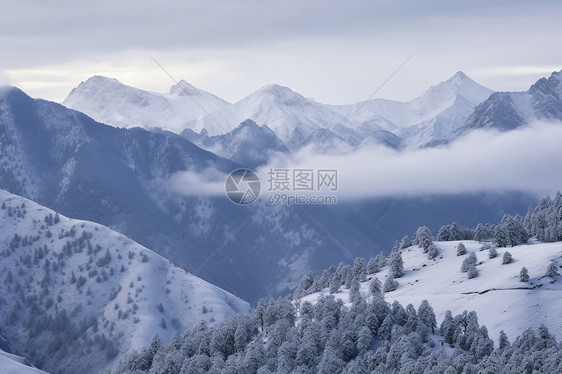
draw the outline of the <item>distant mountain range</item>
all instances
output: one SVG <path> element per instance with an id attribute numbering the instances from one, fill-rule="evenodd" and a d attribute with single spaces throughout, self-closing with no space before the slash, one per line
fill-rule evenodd
<path id="1" fill-rule="evenodd" d="M 527 92 L 511 93 L 494 92 L 480 85 L 461 72 L 457 72 L 453 77 L 430 88 L 420 96 L 408 102 L 375 99 L 350 105 L 326 105 L 304 97 L 288 88 L 277 85 L 268 85 L 232 105 L 183 81 L 172 87 L 169 93 L 161 94 L 141 90 L 124 85 L 113 79 L 95 76 L 82 83 L 71 92 L 62 104 L 81 111 L 99 121 L 117 126 L 155 128 L 180 134 L 203 148 L 242 164 L 253 166 L 265 163 L 274 152 L 291 152 L 311 144 L 317 152 L 331 153 L 364 147 L 383 145 L 397 150 L 436 146 L 448 143 L 476 128 L 514 129 L 535 119 L 562 119 L 560 96 L 560 73 L 556 72 L 534 84 Z M 251 128 L 239 125 L 249 119 L 258 125 Z"/>
<path id="2" fill-rule="evenodd" d="M 397 149 L 418 147 L 448 139 L 452 133 L 461 128 L 476 105 L 488 98 L 493 92 L 475 82 L 459 71 L 453 77 L 429 89 L 419 97 L 407 103 L 379 99 L 348 105 L 326 105 L 304 97 L 288 88 L 277 85 L 268 85 L 234 104 L 230 104 L 183 81 L 172 87 L 170 93 L 160 94 L 137 89 L 124 85 L 113 79 L 98 76 L 90 78 L 75 88 L 63 102 L 66 106 L 84 112 L 100 122 L 127 127 L 141 126 L 147 128 L 157 127 L 167 131 L 183 133 L 194 141 L 193 132 L 206 139 L 200 145 L 207 144 L 208 149 L 216 148 L 216 143 L 208 138 L 236 131 L 241 122 L 250 119 L 260 126 L 265 125 L 274 132 L 278 139 L 271 150 L 279 143 L 291 151 L 312 144 L 327 151 L 344 144 L 352 148 L 373 143 L 386 145 Z M 238 154 L 223 146 L 217 152 L 220 156 L 237 158 Z M 245 138 L 238 141 L 246 146 L 251 142 Z M 271 137 L 269 133 L 254 135 Z M 261 139 L 250 139 L 264 143 Z M 206 112 L 202 113 L 201 106 Z"/>

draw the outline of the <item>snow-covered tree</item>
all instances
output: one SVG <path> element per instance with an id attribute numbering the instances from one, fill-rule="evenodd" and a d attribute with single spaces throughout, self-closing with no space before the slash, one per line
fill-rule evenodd
<path id="1" fill-rule="evenodd" d="M 404 249 L 409 247 L 413 245 L 412 242 L 408 236 L 407 235 L 403 237 L 400 242 L 400 249 Z"/>
<path id="2" fill-rule="evenodd" d="M 501 330 L 499 336 L 499 349 L 502 350 L 510 346 L 510 343 L 506 334 L 503 330 Z"/>
<path id="3" fill-rule="evenodd" d="M 435 332 L 435 328 L 437 325 L 436 317 L 433 309 L 430 305 L 427 300 L 424 299 L 419 306 L 417 314 L 423 323 L 429 328 L 431 328 L 433 334 Z"/>
<path id="4" fill-rule="evenodd" d="M 422 227 L 418 227 L 414 236 L 414 243 L 416 244 L 426 252 L 429 247 L 432 243 L 432 236 L 431 232 L 429 228 L 425 226 L 420 226 Z"/>
<path id="5" fill-rule="evenodd" d="M 493 245 L 489 250 L 489 254 L 488 254 L 490 259 L 492 259 L 498 256 L 498 253 L 495 247 Z"/>
<path id="6" fill-rule="evenodd" d="M 438 256 L 438 251 L 434 244 L 433 243 L 428 247 L 427 251 L 428 259 L 433 259 Z"/>
<path id="7" fill-rule="evenodd" d="M 368 262 L 366 267 L 366 271 L 368 275 L 377 273 L 380 269 L 380 265 L 376 258 L 371 258 Z"/>
<path id="8" fill-rule="evenodd" d="M 467 272 L 469 271 L 471 266 L 475 266 L 478 262 L 478 260 L 475 253 L 474 252 L 470 252 L 472 253 L 464 259 L 462 264 L 461 267 L 461 271 L 463 272 Z"/>
<path id="9" fill-rule="evenodd" d="M 545 275 L 549 277 L 553 278 L 558 275 L 559 275 L 558 271 L 558 267 L 556 265 L 553 261 L 551 261 L 548 267 Z"/>
<path id="10" fill-rule="evenodd" d="M 471 264 L 468 269 L 467 274 L 468 279 L 470 279 L 474 278 L 478 276 L 478 271 L 475 266 L 474 264 Z"/>
<path id="11" fill-rule="evenodd" d="M 393 274 L 389 274 L 386 279 L 384 284 L 383 287 L 384 292 L 391 292 L 397 289 L 399 285 L 399 284 L 394 278 L 392 275 Z"/>
<path id="12" fill-rule="evenodd" d="M 400 278 L 403 274 L 404 270 L 403 261 L 401 254 L 399 251 L 396 251 L 392 252 L 389 258 L 389 272 L 392 276 L 392 278 Z"/>
<path id="13" fill-rule="evenodd" d="M 465 254 L 466 254 L 466 249 L 465 245 L 461 242 L 457 244 L 457 256 L 461 256 Z"/>
<path id="14" fill-rule="evenodd" d="M 528 270 L 525 266 L 523 266 L 520 272 L 520 281 L 523 282 L 527 282 L 529 281 L 529 277 Z"/>
<path id="15" fill-rule="evenodd" d="M 506 251 L 503 255 L 502 264 L 508 264 L 512 262 L 513 260 L 512 256 L 510 252 Z"/>
<path id="16" fill-rule="evenodd" d="M 369 285 L 369 294 L 372 296 L 377 296 L 381 294 L 383 290 L 383 287 L 380 281 L 377 277 L 373 277 Z"/>

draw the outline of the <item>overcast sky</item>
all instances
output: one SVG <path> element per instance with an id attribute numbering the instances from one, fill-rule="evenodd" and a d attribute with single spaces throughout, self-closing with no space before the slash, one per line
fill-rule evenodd
<path id="1" fill-rule="evenodd" d="M 0 0 L 0 83 L 10 83 L 23 89 L 32 96 L 61 101 L 75 85 L 95 74 L 114 77 L 129 85 L 161 92 L 167 91 L 173 82 L 148 56 L 147 51 L 174 76 L 230 101 L 236 101 L 268 83 L 285 85 L 304 95 L 325 103 L 351 103 L 366 99 L 410 54 L 416 54 L 376 96 L 401 100 L 411 99 L 433 85 L 461 70 L 478 82 L 494 90 L 524 90 L 537 79 L 562 68 L 561 34 L 562 2 L 558 1 L 419 1 L 392 1 L 362 0 L 345 2 L 328 0 L 316 1 L 291 0 L 277 1 L 143 1 L 8 1 Z"/>

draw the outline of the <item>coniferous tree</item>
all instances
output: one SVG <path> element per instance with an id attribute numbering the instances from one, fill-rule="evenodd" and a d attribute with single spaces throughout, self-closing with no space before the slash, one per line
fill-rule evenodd
<path id="1" fill-rule="evenodd" d="M 557 266 L 555 264 L 553 261 L 551 261 L 548 267 L 545 275 L 552 278 L 558 275 L 559 275 Z"/>
<path id="2" fill-rule="evenodd" d="M 499 349 L 502 350 L 509 347 L 510 345 L 510 343 L 506 334 L 503 330 L 500 331 L 499 340 Z"/>
<path id="3" fill-rule="evenodd" d="M 461 256 L 465 254 L 466 254 L 466 249 L 465 245 L 461 242 L 457 245 L 457 256 Z"/>
<path id="4" fill-rule="evenodd" d="M 404 249 L 409 247 L 413 245 L 412 242 L 408 236 L 407 235 L 403 237 L 400 242 L 400 249 Z"/>
<path id="5" fill-rule="evenodd" d="M 479 222 L 475 229 L 474 234 L 474 240 L 475 240 L 481 243 L 484 239 L 486 239 L 485 229 L 483 225 L 480 223 Z"/>
<path id="6" fill-rule="evenodd" d="M 432 243 L 432 236 L 431 232 L 428 227 L 424 226 L 420 226 L 417 230 L 414 236 L 414 243 L 416 244 L 426 252 L 429 247 Z"/>
<path id="7" fill-rule="evenodd" d="M 376 258 L 371 258 L 368 262 L 366 267 L 366 271 L 368 275 L 377 273 L 380 269 L 380 265 Z"/>
<path id="8" fill-rule="evenodd" d="M 382 293 L 383 289 L 383 287 L 380 281 L 377 277 L 374 277 L 371 281 L 369 285 L 369 294 L 372 296 L 378 296 Z"/>
<path id="9" fill-rule="evenodd" d="M 386 279 L 384 284 L 383 287 L 384 292 L 391 292 L 397 289 L 399 285 L 399 284 L 394 278 L 392 275 L 393 274 L 389 274 Z"/>
<path id="10" fill-rule="evenodd" d="M 392 276 L 393 280 L 395 278 L 400 278 L 403 274 L 404 270 L 403 261 L 401 254 L 399 251 L 395 251 L 393 252 L 392 252 L 389 258 L 389 272 Z"/>
<path id="11" fill-rule="evenodd" d="M 418 309 L 418 313 L 417 313 L 422 322 L 429 328 L 431 328 L 433 334 L 436 331 L 434 330 L 437 325 L 436 317 L 432 307 L 430 305 L 427 300 L 423 300 Z"/>
<path id="12" fill-rule="evenodd" d="M 529 276 L 527 268 L 523 266 L 520 272 L 520 281 L 523 282 L 528 282 L 529 280 Z"/>
<path id="13" fill-rule="evenodd" d="M 512 262 L 513 260 L 512 256 L 510 252 L 506 251 L 503 255 L 502 264 L 508 264 Z"/>
<path id="14" fill-rule="evenodd" d="M 433 259 L 438 256 L 438 251 L 434 244 L 433 243 L 428 247 L 427 251 L 428 259 Z"/>
<path id="15" fill-rule="evenodd" d="M 476 255 L 474 252 L 471 252 L 471 254 L 463 260 L 463 262 L 461 266 L 461 271 L 463 272 L 467 272 L 469 271 L 471 266 L 475 266 L 478 262 Z"/>
<path id="16" fill-rule="evenodd" d="M 471 264 L 468 269 L 467 274 L 468 279 L 470 279 L 474 278 L 478 276 L 478 271 L 475 266 L 474 264 Z"/>

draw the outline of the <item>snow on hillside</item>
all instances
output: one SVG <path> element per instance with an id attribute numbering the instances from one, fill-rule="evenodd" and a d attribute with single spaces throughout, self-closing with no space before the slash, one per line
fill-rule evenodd
<path id="1" fill-rule="evenodd" d="M 196 118 L 208 111 L 215 111 L 230 104 L 229 103 L 207 92 L 196 88 L 182 80 L 172 87 L 168 93 L 159 93 L 142 90 L 125 85 L 115 79 L 98 76 L 94 76 L 73 89 L 63 103 L 67 107 L 80 111 L 100 122 L 122 127 L 136 127 L 151 128 L 158 127 L 173 132 L 178 133 L 185 129 L 188 121 Z M 224 131 L 219 127 L 218 131 Z M 217 126 L 216 122 L 211 124 Z"/>
<path id="2" fill-rule="evenodd" d="M 27 360 L 21 357 L 6 352 L 0 349 L 0 374 L 4 373 L 11 374 L 36 374 L 45 373 L 45 372 L 36 368 L 30 366 L 26 364 Z"/>
<path id="3" fill-rule="evenodd" d="M 492 339 L 497 340 L 501 330 L 505 331 L 509 338 L 513 339 L 529 327 L 535 328 L 543 323 L 558 340 L 562 337 L 562 301 L 560 297 L 562 290 L 562 276 L 552 278 L 544 276 L 550 262 L 554 261 L 559 268 L 562 263 L 562 242 L 548 243 L 535 242 L 510 248 L 497 248 L 498 256 L 492 259 L 488 257 L 489 250 L 480 250 L 483 244 L 473 241 L 463 241 L 467 249 L 467 253 L 461 257 L 456 254 L 458 242 L 434 242 L 440 253 L 434 260 L 429 260 L 421 248 L 415 246 L 402 250 L 405 274 L 396 280 L 400 283 L 399 289 L 385 294 L 386 301 L 391 303 L 398 300 L 404 306 L 411 303 L 417 308 L 425 298 L 435 310 L 438 323 L 441 323 L 447 310 L 451 311 L 453 315 L 460 314 L 465 310 L 477 312 L 480 323 L 487 326 Z M 462 262 L 471 252 L 475 253 L 480 264 L 476 266 L 479 275 L 475 278 L 468 279 L 467 274 L 460 271 Z M 531 279 L 526 283 L 520 281 L 519 272 L 524 265 L 528 270 Z M 314 301 L 321 295 L 330 294 L 327 288 L 318 293 L 305 296 L 302 301 Z M 502 257 L 505 250 L 513 255 L 513 263 L 502 264 Z M 388 266 L 375 275 L 383 284 L 388 274 Z M 334 295 L 349 303 L 349 293 L 345 291 Z M 369 281 L 362 283 L 361 291 L 364 295 L 368 294 Z"/>
<path id="4" fill-rule="evenodd" d="M 108 363 L 134 349 L 148 344 L 156 332 L 165 342 L 177 331 L 192 327 L 202 320 L 212 323 L 251 310 L 247 303 L 175 266 L 162 257 L 122 235 L 95 223 L 58 216 L 52 211 L 24 198 L 0 190 L 0 241 L 2 250 L 0 254 L 0 310 L 7 322 L 1 331 L 18 353 L 32 360 L 36 366 L 51 371 L 93 373 L 103 369 Z"/>

